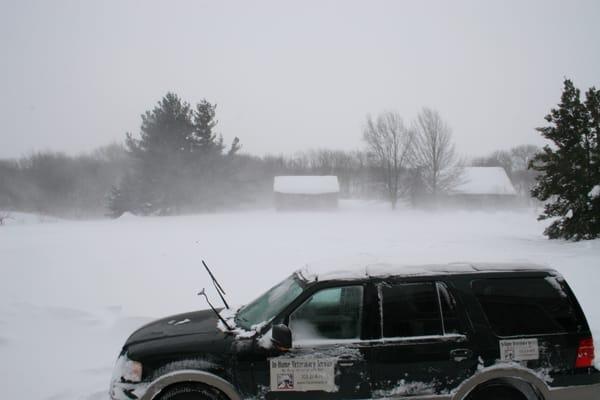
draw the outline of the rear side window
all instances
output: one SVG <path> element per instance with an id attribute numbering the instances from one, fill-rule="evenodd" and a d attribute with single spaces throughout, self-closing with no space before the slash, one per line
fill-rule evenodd
<path id="1" fill-rule="evenodd" d="M 485 313 L 493 331 L 499 336 L 529 335 L 574 332 L 578 330 L 578 323 L 575 311 L 567 295 L 554 277 L 542 278 L 481 279 L 473 281 L 472 286 L 475 294 Z"/>

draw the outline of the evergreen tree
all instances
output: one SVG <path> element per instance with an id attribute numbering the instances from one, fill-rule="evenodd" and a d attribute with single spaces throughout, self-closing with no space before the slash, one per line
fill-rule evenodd
<path id="1" fill-rule="evenodd" d="M 600 150 L 598 141 L 600 129 L 600 92 L 592 87 L 586 94 L 586 102 L 581 102 L 580 93 L 570 80 L 565 80 L 560 104 L 544 118 L 551 125 L 537 129 L 545 138 L 553 142 L 553 146 L 545 146 L 542 151 L 531 160 L 529 167 L 540 172 L 531 195 L 545 202 L 544 210 L 538 219 L 556 218 L 544 232 L 550 239 L 559 238 L 578 240 L 600 237 L 600 198 L 596 194 L 600 179 Z"/>
<path id="2" fill-rule="evenodd" d="M 204 152 L 221 154 L 224 148 L 223 139 L 220 135 L 218 138 L 214 130 L 218 122 L 216 119 L 216 106 L 204 100 L 197 104 L 196 108 L 193 113 L 193 117 L 194 139 L 198 142 L 199 146 Z"/>
<path id="3" fill-rule="evenodd" d="M 140 213 L 167 214 L 179 213 L 182 209 L 198 209 L 209 206 L 207 192 L 213 197 L 218 193 L 214 186 L 223 176 L 219 173 L 224 170 L 223 163 L 225 159 L 223 139 L 213 131 L 217 123 L 215 110 L 216 106 L 203 99 L 194 109 L 173 93 L 167 93 L 152 110 L 143 114 L 139 139 L 128 133 L 126 139 L 127 146 L 135 161 L 133 178 L 128 181 L 124 180 L 118 188 L 113 189 L 109 199 L 109 207 L 113 215 L 124 212 L 122 204 L 127 204 L 128 211 Z M 239 148 L 237 137 L 228 153 L 234 154 Z"/>
<path id="4" fill-rule="evenodd" d="M 127 208 L 123 208 L 123 192 L 121 189 L 120 185 L 113 185 L 111 188 L 111 192 L 107 195 L 108 200 L 107 207 L 109 211 L 107 215 L 114 218 L 117 218 L 127 211 Z"/>
<path id="5" fill-rule="evenodd" d="M 136 197 L 137 192 L 135 189 L 135 180 L 134 176 L 130 174 L 126 174 L 119 184 L 112 186 L 111 191 L 107 197 L 107 207 L 109 211 L 107 215 L 116 219 L 126 212 L 131 212 L 136 214 L 140 212 L 137 206 Z"/>

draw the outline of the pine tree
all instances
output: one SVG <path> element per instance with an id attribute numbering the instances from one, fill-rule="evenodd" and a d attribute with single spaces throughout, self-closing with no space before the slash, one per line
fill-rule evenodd
<path id="1" fill-rule="evenodd" d="M 152 110 L 143 113 L 139 139 L 128 133 L 126 137 L 127 148 L 135 161 L 132 176 L 113 189 L 109 197 L 109 208 L 114 216 L 127 210 L 138 213 L 167 214 L 179 213 L 183 208 L 190 209 L 206 207 L 209 192 L 212 199 L 218 194 L 214 186 L 222 178 L 223 164 L 225 159 L 223 139 L 213 131 L 217 124 L 216 115 L 216 106 L 204 99 L 193 108 L 174 93 L 167 93 Z M 228 154 L 234 154 L 239 148 L 239 140 L 236 137 Z"/>
<path id="2" fill-rule="evenodd" d="M 130 212 L 136 214 L 140 212 L 135 196 L 137 195 L 137 191 L 135 190 L 136 178 L 131 174 L 126 174 L 118 185 L 113 185 L 110 192 L 107 197 L 107 207 L 109 211 L 107 215 L 116 219 L 126 212 Z"/>
<path id="3" fill-rule="evenodd" d="M 120 185 L 114 185 L 111 187 L 111 191 L 108 197 L 108 202 L 107 207 L 109 211 L 107 215 L 114 218 L 118 218 L 123 214 L 128 211 L 127 206 L 124 201 L 124 191 L 122 190 Z"/>
<path id="4" fill-rule="evenodd" d="M 216 119 L 216 106 L 203 99 L 196 107 L 193 113 L 194 138 L 202 150 L 208 153 L 216 153 L 221 154 L 224 148 L 222 136 L 217 137 L 214 129 L 218 122 Z"/>
<path id="5" fill-rule="evenodd" d="M 594 187 L 600 184 L 600 163 L 598 139 L 600 123 L 600 93 L 592 87 L 586 94 L 586 102 L 581 102 L 580 93 L 570 80 L 565 80 L 560 104 L 544 118 L 551 125 L 537 129 L 545 138 L 553 142 L 553 146 L 546 145 L 540 153 L 533 158 L 528 167 L 542 173 L 537 177 L 537 182 L 531 192 L 534 197 L 545 202 L 544 210 L 538 219 L 556 218 L 544 232 L 550 239 L 561 238 L 576 240 L 597 238 L 600 234 L 600 199 L 594 196 Z"/>

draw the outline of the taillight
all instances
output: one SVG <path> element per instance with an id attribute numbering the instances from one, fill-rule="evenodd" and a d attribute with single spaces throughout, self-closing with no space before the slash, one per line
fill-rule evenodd
<path id="1" fill-rule="evenodd" d="M 585 368 L 593 366 L 594 358 L 594 343 L 592 338 L 586 338 L 580 340 L 578 350 L 577 348 L 576 368 Z"/>

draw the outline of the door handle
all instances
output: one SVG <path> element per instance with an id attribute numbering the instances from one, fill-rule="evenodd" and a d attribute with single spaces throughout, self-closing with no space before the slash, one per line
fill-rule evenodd
<path id="1" fill-rule="evenodd" d="M 345 361 L 340 361 L 338 362 L 338 366 L 343 367 L 350 367 L 354 365 L 354 363 L 353 361 L 343 360 Z"/>
<path id="2" fill-rule="evenodd" d="M 460 362 L 468 359 L 472 357 L 473 352 L 469 349 L 461 348 L 457 349 L 454 349 L 450 351 L 450 355 L 452 359 L 456 362 Z"/>

